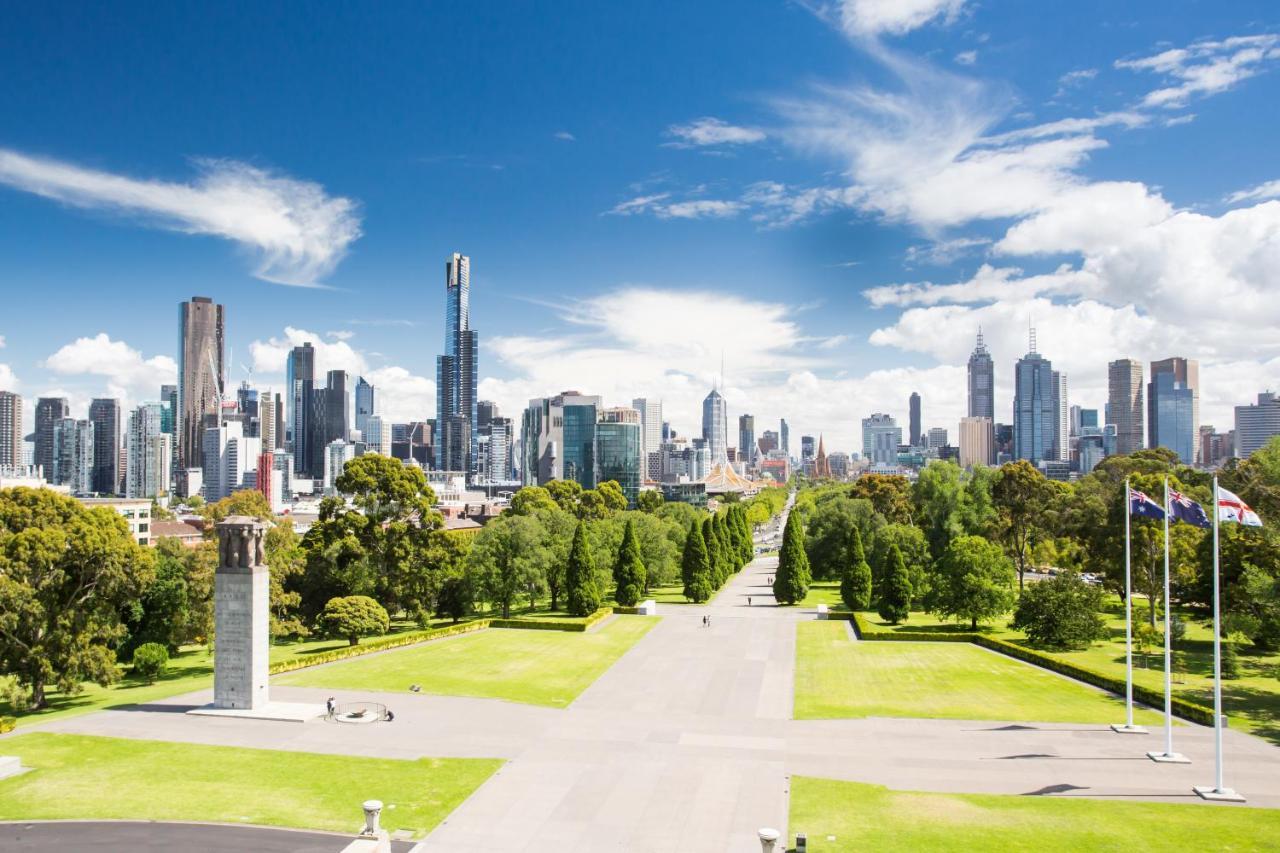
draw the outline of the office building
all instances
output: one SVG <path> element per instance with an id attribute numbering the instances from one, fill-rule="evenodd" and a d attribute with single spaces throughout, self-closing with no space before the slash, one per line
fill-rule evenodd
<path id="1" fill-rule="evenodd" d="M 779 441 L 779 448 L 786 458 L 790 459 L 789 427 L 785 418 L 780 420 Z"/>
<path id="2" fill-rule="evenodd" d="M 314 457 L 310 445 L 314 430 L 311 421 L 313 408 L 312 397 L 315 390 L 315 350 L 309 341 L 291 350 L 286 363 L 287 441 L 291 443 L 294 471 L 301 476 L 311 476 L 311 463 Z"/>
<path id="3" fill-rule="evenodd" d="M 644 398 L 636 398 L 631 401 L 633 406 L 641 415 L 642 471 L 645 479 L 653 481 L 661 480 L 661 461 L 660 452 L 663 439 L 663 401 Z"/>
<path id="4" fill-rule="evenodd" d="M 800 459 L 802 463 L 810 462 L 814 460 L 816 451 L 816 446 L 814 437 L 810 435 L 801 435 L 801 454 Z"/>
<path id="5" fill-rule="evenodd" d="M 727 464 L 727 408 L 724 398 L 717 389 L 713 388 L 703 401 L 702 412 L 702 437 L 707 443 L 712 466 L 719 464 Z"/>
<path id="6" fill-rule="evenodd" d="M 172 459 L 167 460 L 162 471 L 158 469 L 153 438 L 168 434 L 163 432 L 163 414 L 166 407 L 160 403 L 144 403 L 133 410 L 129 415 L 125 437 L 125 496 L 133 499 L 152 498 L 168 491 L 168 475 L 171 471 Z M 172 455 L 172 437 L 167 445 Z M 164 481 L 160 489 L 162 477 Z"/>
<path id="7" fill-rule="evenodd" d="M 745 468 L 751 468 L 760 454 L 756 444 L 754 425 L 754 417 L 749 414 L 739 415 L 738 424 L 738 445 L 740 458 Z"/>
<path id="8" fill-rule="evenodd" d="M 269 452 L 277 448 L 280 436 L 281 412 L 282 403 L 279 394 L 268 391 L 260 393 L 258 404 L 259 422 L 258 426 L 264 452 Z"/>
<path id="9" fill-rule="evenodd" d="M 1045 460 L 1055 461 L 1056 435 L 1059 419 L 1056 407 L 1058 395 L 1051 362 L 1036 352 L 1034 331 L 1032 329 L 1029 352 L 1016 363 L 1013 436 L 1013 458 L 1026 460 L 1037 466 Z"/>
<path id="10" fill-rule="evenodd" d="M 1235 406 L 1235 453 L 1242 458 L 1247 458 L 1266 444 L 1273 437 L 1280 434 L 1280 400 L 1272 391 L 1258 393 L 1256 405 Z"/>
<path id="11" fill-rule="evenodd" d="M 1212 469 L 1219 467 L 1235 455 L 1236 430 L 1232 430 L 1225 433 L 1218 433 L 1212 425 L 1201 425 L 1199 434 L 1200 456 L 1200 465 L 1205 468 Z"/>
<path id="12" fill-rule="evenodd" d="M 375 414 L 375 388 L 361 375 L 357 380 L 354 392 L 354 428 L 363 436 L 368 427 L 368 420 Z"/>
<path id="13" fill-rule="evenodd" d="M 250 436 L 261 437 L 260 402 L 260 395 L 258 390 L 250 386 L 247 381 L 243 381 L 236 391 L 236 410 L 245 426 L 245 434 Z"/>
<path id="14" fill-rule="evenodd" d="M 207 414 L 220 415 L 217 408 L 224 395 L 224 308 L 207 297 L 193 297 L 190 301 L 181 303 L 179 313 L 179 370 L 175 422 L 178 464 L 182 468 L 198 467 L 202 462 L 204 418 Z"/>
<path id="15" fill-rule="evenodd" d="M 25 440 L 23 420 L 22 396 L 13 392 L 0 390 L 0 467 L 12 469 L 16 469 L 23 466 L 23 449 Z"/>
<path id="16" fill-rule="evenodd" d="M 510 483 L 513 477 L 515 436 L 513 421 L 509 418 L 500 416 L 496 403 L 489 401 L 479 401 L 477 407 L 478 438 L 477 451 L 477 478 L 481 483 Z"/>
<path id="17" fill-rule="evenodd" d="M 595 488 L 594 442 L 598 411 L 602 408 L 601 397 L 584 395 L 577 391 L 565 391 L 555 397 L 531 399 L 522 416 L 520 445 L 523 454 L 520 467 L 523 485 L 542 485 L 553 479 L 573 479 L 586 488 Z"/>
<path id="18" fill-rule="evenodd" d="M 979 327 L 975 349 L 969 357 L 967 370 L 968 386 L 968 416 L 986 418 L 994 423 L 994 362 L 984 343 L 982 332 Z"/>
<path id="19" fill-rule="evenodd" d="M 981 465 L 988 466 L 995 463 L 995 442 L 994 423 L 987 417 L 965 417 L 960 420 L 959 429 L 959 465 L 968 468 Z"/>
<path id="20" fill-rule="evenodd" d="M 1144 436 L 1145 410 L 1143 383 L 1143 370 L 1141 362 L 1133 359 L 1119 359 L 1108 364 L 1108 383 L 1107 422 L 1116 425 L 1116 453 L 1124 456 L 1145 447 Z"/>
<path id="21" fill-rule="evenodd" d="M 1199 461 L 1199 385 L 1198 364 L 1196 360 L 1175 357 L 1151 363 L 1151 372 L 1147 387 L 1148 447 L 1164 447 L 1174 450 L 1184 464 L 1193 465 Z"/>
<path id="22" fill-rule="evenodd" d="M 642 423 L 641 415 L 636 409 L 619 407 L 600 410 L 596 427 L 596 461 L 598 482 L 617 481 L 627 499 L 629 507 L 634 507 L 639 493 L 642 479 L 641 471 Z"/>
<path id="23" fill-rule="evenodd" d="M 1052 458 L 1058 461 L 1069 462 L 1071 457 L 1070 437 L 1071 433 L 1070 409 L 1068 391 L 1067 375 L 1059 371 L 1053 371 L 1051 376 L 1054 417 L 1054 437 Z"/>
<path id="24" fill-rule="evenodd" d="M 940 449 L 948 444 L 948 432 L 945 428 L 935 427 L 928 430 L 926 440 L 926 447 L 930 450 L 936 450 Z M 912 446 L 919 446 L 918 443 Z"/>
<path id="25" fill-rule="evenodd" d="M 324 440 L 326 445 L 337 439 L 350 443 L 352 437 L 351 433 L 353 426 L 353 387 L 350 374 L 342 370 L 330 370 L 327 374 L 325 402 L 326 410 Z"/>
<path id="26" fill-rule="evenodd" d="M 261 438 L 245 436 L 243 422 L 235 420 L 222 420 L 218 425 L 206 427 L 204 433 L 203 482 L 204 499 L 208 502 L 220 500 L 238 490 L 256 487 L 256 476 L 258 459 L 261 452 Z"/>
<path id="27" fill-rule="evenodd" d="M 839 451 L 835 451 L 830 454 L 828 458 L 828 465 L 832 478 L 842 480 L 847 478 L 851 469 L 851 460 L 849 454 Z"/>
<path id="28" fill-rule="evenodd" d="M 41 469 L 46 480 L 51 483 L 56 482 L 54 478 L 55 468 L 54 434 L 55 424 L 70 416 L 70 408 L 67 398 L 42 397 L 37 399 L 34 416 L 34 464 Z"/>
<path id="29" fill-rule="evenodd" d="M 116 494 L 122 477 L 119 468 L 122 423 L 120 401 L 112 398 L 94 398 L 89 405 L 88 416 L 94 427 L 94 470 L 92 480 L 92 492 L 106 496 Z"/>
<path id="30" fill-rule="evenodd" d="M 335 439 L 325 446 L 325 462 L 323 474 L 323 490 L 326 495 L 336 494 L 336 480 L 341 474 L 347 462 L 354 458 L 354 446 L 342 439 Z"/>
<path id="31" fill-rule="evenodd" d="M 445 352 L 437 359 L 437 428 L 439 433 L 436 454 L 440 469 L 472 475 L 475 470 L 474 448 L 477 438 L 478 336 L 470 327 L 469 304 L 469 257 L 455 252 L 446 262 Z"/>
<path id="32" fill-rule="evenodd" d="M 916 392 L 912 392 L 909 398 L 909 439 L 911 447 L 920 447 L 922 436 L 921 411 L 921 400 L 920 395 Z"/>
<path id="33" fill-rule="evenodd" d="M 366 431 L 364 437 L 366 452 L 377 453 L 386 456 L 392 456 L 392 436 L 391 425 L 385 421 L 381 415 L 371 415 L 366 422 Z"/>
<path id="34" fill-rule="evenodd" d="M 770 453 L 780 449 L 779 434 L 775 431 L 769 430 L 765 430 L 762 434 L 757 443 L 760 458 L 767 457 Z"/>
<path id="35" fill-rule="evenodd" d="M 87 419 L 79 420 L 68 416 L 53 423 L 53 476 L 50 482 L 55 485 L 67 487 L 72 494 L 79 496 L 91 495 L 93 491 L 94 461 L 94 434 L 93 423 Z"/>
<path id="36" fill-rule="evenodd" d="M 862 419 L 862 457 L 874 465 L 896 465 L 898 460 L 898 451 L 902 441 L 902 431 L 892 416 L 882 413 L 874 413 L 870 417 Z"/>

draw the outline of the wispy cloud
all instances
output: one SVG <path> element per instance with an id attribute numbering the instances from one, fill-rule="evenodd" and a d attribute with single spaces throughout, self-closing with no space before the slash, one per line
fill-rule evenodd
<path id="1" fill-rule="evenodd" d="M 651 214 L 663 219 L 682 219 L 727 218 L 735 216 L 745 208 L 744 203 L 733 200 L 705 199 L 694 199 L 671 201 L 671 193 L 666 192 L 640 196 L 618 203 L 605 214 L 627 216 L 641 214 Z"/>
<path id="2" fill-rule="evenodd" d="M 953 23 L 963 12 L 966 0 L 845 0 L 840 4 L 839 15 L 841 25 L 848 34 L 857 37 L 888 35 L 902 35 L 937 20 L 945 24 Z"/>
<path id="3" fill-rule="evenodd" d="M 1280 36 L 1275 33 L 1233 37 L 1221 40 L 1202 40 L 1183 48 L 1172 48 L 1153 55 L 1136 59 L 1117 61 L 1114 67 L 1137 71 L 1149 71 L 1163 75 L 1171 84 L 1149 92 L 1143 99 L 1143 105 L 1149 107 L 1177 108 L 1185 105 L 1192 96 L 1202 96 L 1220 93 L 1261 72 L 1266 61 L 1280 58 Z"/>
<path id="4" fill-rule="evenodd" d="M 936 241 L 930 244 L 910 246 L 905 254 L 905 260 L 910 265 L 923 264 L 946 265 L 978 249 L 989 245 L 993 241 L 984 238 L 960 237 L 946 240 Z"/>
<path id="5" fill-rule="evenodd" d="M 738 145 L 760 142 L 766 138 L 766 134 L 760 129 L 733 125 L 713 117 L 703 117 L 687 124 L 670 126 L 666 133 L 675 140 L 664 144 L 670 147 L 698 147 L 724 145 Z"/>
<path id="6" fill-rule="evenodd" d="M 1231 193 L 1225 200 L 1229 203 L 1236 203 L 1244 201 L 1259 201 L 1280 198 L 1280 178 L 1256 186 Z"/>
<path id="7" fill-rule="evenodd" d="M 568 131 L 562 130 L 555 133 L 553 137 L 558 140 L 570 142 L 576 141 L 576 137 Z"/>
<path id="8" fill-rule="evenodd" d="M 0 183 L 79 208 L 97 209 L 135 217 L 148 224 L 188 234 L 209 235 L 229 239 L 259 255 L 254 275 L 269 282 L 297 286 L 314 286 L 340 263 L 351 243 L 361 235 L 358 204 L 349 198 L 328 195 L 322 186 L 231 160 L 196 160 L 199 175 L 190 183 L 142 180 L 0 148 Z"/>
<path id="9" fill-rule="evenodd" d="M 977 61 L 978 53 L 974 50 L 967 50 L 959 53 L 955 55 L 954 60 L 957 64 L 968 66 L 974 65 Z"/>

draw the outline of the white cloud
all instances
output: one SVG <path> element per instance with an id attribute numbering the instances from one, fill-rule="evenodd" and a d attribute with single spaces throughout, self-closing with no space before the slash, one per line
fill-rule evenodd
<path id="1" fill-rule="evenodd" d="M 365 357 L 345 339 L 332 339 L 328 336 L 293 327 L 285 327 L 282 337 L 271 337 L 264 341 L 256 340 L 250 343 L 249 348 L 254 373 L 284 376 L 289 353 L 295 347 L 310 343 L 316 352 L 314 368 L 317 376 L 322 376 L 330 370 L 345 370 L 354 374 L 361 374 L 369 368 Z"/>
<path id="2" fill-rule="evenodd" d="M 1013 267 L 997 268 L 984 263 L 968 281 L 949 284 L 938 284 L 927 282 L 882 285 L 865 290 L 863 294 L 874 307 L 902 307 L 918 305 L 971 304 L 1007 299 L 1027 299 L 1042 295 L 1078 295 L 1096 290 L 1096 281 L 1091 274 L 1075 270 L 1066 264 L 1050 274 L 1023 276 L 1023 270 Z"/>
<path id="3" fill-rule="evenodd" d="M 571 142 L 576 141 L 576 137 L 571 133 L 567 131 L 562 130 L 556 132 L 553 136 L 556 140 Z"/>
<path id="4" fill-rule="evenodd" d="M 947 24 L 951 23 L 961 14 L 966 0 L 843 0 L 840 12 L 841 23 L 847 33 L 856 37 L 874 36 L 883 34 L 902 35 L 938 19 Z"/>
<path id="5" fill-rule="evenodd" d="M 1141 101 L 1146 107 L 1175 108 L 1183 106 L 1194 96 L 1206 96 L 1226 91 L 1240 82 L 1261 73 L 1265 62 L 1280 57 L 1276 47 L 1280 42 L 1280 34 L 1261 34 L 1195 42 L 1185 48 L 1172 48 L 1153 55 L 1131 60 L 1120 60 L 1115 63 L 1116 68 L 1138 71 L 1148 71 L 1163 75 L 1170 84 L 1149 92 Z"/>
<path id="6" fill-rule="evenodd" d="M 975 64 L 978 56 L 977 51 L 973 50 L 967 50 L 959 53 L 955 55 L 954 60 L 957 64 L 971 66 Z"/>
<path id="7" fill-rule="evenodd" d="M 0 390 L 14 391 L 20 387 L 20 383 L 16 375 L 8 364 L 0 363 Z"/>
<path id="8" fill-rule="evenodd" d="M 670 126 L 667 131 L 668 135 L 674 137 L 676 141 L 665 144 L 671 147 L 685 147 L 747 144 L 763 141 L 767 135 L 759 129 L 733 125 L 714 117 L 703 117 L 687 124 Z"/>
<path id="9" fill-rule="evenodd" d="M 1025 255 L 1100 251 L 1138 230 L 1164 221 L 1172 215 L 1173 207 L 1158 194 L 1152 194 L 1145 185 L 1135 182 L 1099 182 L 1064 189 L 1051 199 L 1046 199 L 1039 212 L 1012 226 L 994 248 L 996 254 Z"/>
<path id="10" fill-rule="evenodd" d="M 1225 200 L 1233 204 L 1243 201 L 1256 201 L 1280 198 L 1280 179 L 1271 181 L 1249 188 L 1231 193 Z"/>
<path id="11" fill-rule="evenodd" d="M 393 422 L 406 422 L 434 417 L 436 406 L 436 384 L 434 380 L 413 374 L 398 365 L 372 369 L 364 373 L 365 378 L 375 387 L 375 402 L 378 413 Z"/>
<path id="12" fill-rule="evenodd" d="M 990 245 L 992 241 L 986 238 L 961 237 L 936 241 L 929 244 L 909 247 L 905 255 L 905 259 L 908 265 L 925 264 L 946 265 L 979 249 Z"/>
<path id="13" fill-rule="evenodd" d="M 113 340 L 104 332 L 92 337 L 82 337 L 61 347 L 44 361 L 42 366 L 55 374 L 65 377 L 98 377 L 105 382 L 105 386 L 90 380 L 81 391 L 88 391 L 90 396 L 119 397 L 127 405 L 141 401 L 158 399 L 161 384 L 173 384 L 177 379 L 177 366 L 175 361 L 167 355 L 158 355 L 147 358 L 123 341 Z"/>
<path id="14" fill-rule="evenodd" d="M 105 210 L 136 217 L 149 224 L 189 234 L 216 236 L 231 240 L 258 255 L 254 276 L 275 283 L 302 286 L 314 285 L 338 265 L 350 244 L 361 235 L 356 202 L 343 197 L 330 197 L 319 184 L 288 177 L 230 160 L 199 160 L 200 175 L 191 183 L 141 180 L 45 158 L 32 157 L 0 148 L 0 183 L 76 207 Z"/>
<path id="15" fill-rule="evenodd" d="M 745 208 L 744 204 L 735 200 L 691 199 L 671 202 L 671 193 L 663 193 L 639 196 L 620 203 L 605 213 L 626 216 L 647 213 L 652 214 L 662 219 L 673 219 L 728 218 L 735 216 Z"/>

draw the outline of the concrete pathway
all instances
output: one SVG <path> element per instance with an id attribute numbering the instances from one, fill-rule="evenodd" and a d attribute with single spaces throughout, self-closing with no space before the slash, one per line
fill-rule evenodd
<path id="1" fill-rule="evenodd" d="M 292 701 L 373 699 L 396 711 L 395 723 L 355 726 L 319 721 L 303 724 L 197 718 L 171 712 L 207 701 L 208 691 L 129 711 L 108 711 L 46 724 L 48 730 L 322 752 L 409 758 L 423 756 L 502 757 L 509 762 L 419 846 L 425 851 L 650 850 L 744 851 L 756 849 L 755 830 L 762 825 L 786 830 L 789 773 L 880 783 L 901 789 L 1130 798 L 1200 804 L 1189 788 L 1212 781 L 1212 730 L 1180 725 L 1175 744 L 1196 763 L 1185 766 L 1153 764 L 1143 752 L 1162 746 L 1161 735 L 1121 736 L 1101 726 L 893 719 L 791 721 L 796 622 L 815 618 L 813 611 L 774 607 L 767 583 L 777 559 L 761 557 L 739 574 L 707 605 L 660 605 L 661 621 L 567 709 L 557 710 L 483 699 L 277 688 L 272 697 Z M 1228 780 L 1255 804 L 1280 808 L 1280 750 L 1254 737 L 1228 731 Z"/>

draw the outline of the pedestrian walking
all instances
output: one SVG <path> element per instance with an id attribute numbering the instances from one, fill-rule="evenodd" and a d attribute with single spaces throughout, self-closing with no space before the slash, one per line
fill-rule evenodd
<path id="1" fill-rule="evenodd" d="M 748 606 L 750 607 L 752 603 L 751 596 L 748 596 Z"/>
<path id="2" fill-rule="evenodd" d="M 388 708 L 385 712 L 385 721 L 390 722 L 394 720 L 395 716 L 393 712 Z"/>
<path id="3" fill-rule="evenodd" d="M 327 717 L 332 719 L 336 710 L 336 703 L 334 697 L 331 697 L 326 700 Z"/>

